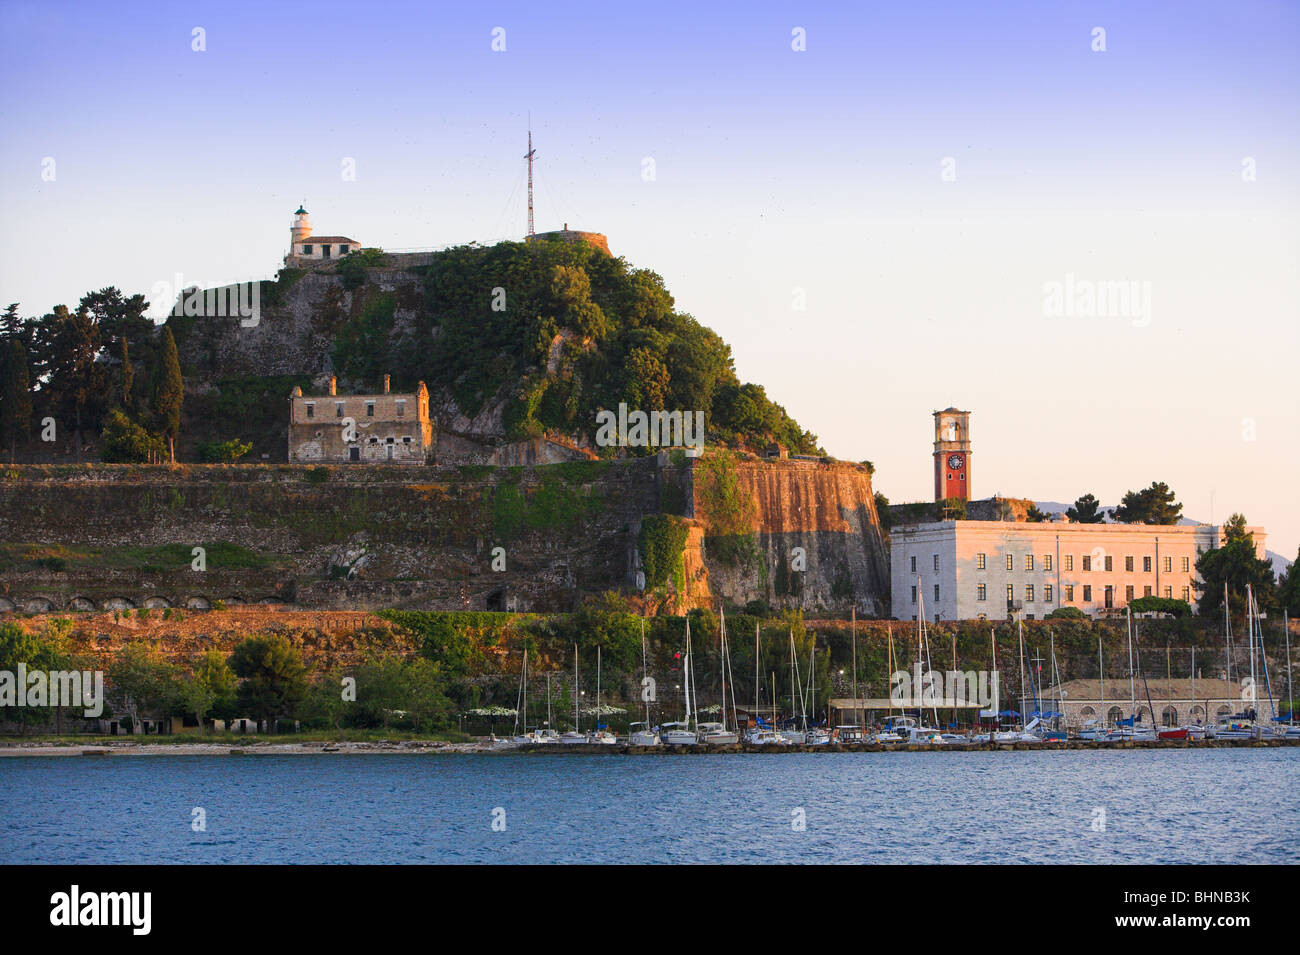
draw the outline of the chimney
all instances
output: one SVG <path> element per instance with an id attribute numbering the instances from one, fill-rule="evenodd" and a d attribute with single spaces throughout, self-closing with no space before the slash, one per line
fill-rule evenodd
<path id="1" fill-rule="evenodd" d="M 332 374 L 329 380 L 328 393 L 331 397 L 337 395 L 337 377 Z"/>
<path id="2" fill-rule="evenodd" d="M 390 375 L 386 373 L 383 377 L 383 394 L 387 396 L 390 392 Z"/>

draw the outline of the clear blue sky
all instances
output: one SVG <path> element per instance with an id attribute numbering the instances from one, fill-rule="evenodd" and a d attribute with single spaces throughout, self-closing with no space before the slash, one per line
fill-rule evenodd
<path id="1" fill-rule="evenodd" d="M 34 315 L 109 283 L 142 293 L 177 274 L 201 283 L 270 276 L 286 248 L 290 212 L 304 200 L 317 230 L 397 250 L 521 236 L 525 226 L 522 156 L 529 113 L 538 150 L 538 229 L 570 226 L 606 232 L 614 252 L 663 274 L 678 303 L 731 342 L 742 378 L 759 382 L 838 457 L 875 461 L 879 489 L 896 501 L 930 496 L 931 410 L 954 405 L 973 411 L 974 491 L 1069 501 L 1087 490 L 1112 503 L 1127 489 L 1165 479 L 1200 520 L 1239 510 L 1269 530 L 1269 548 L 1293 556 L 1300 541 L 1299 267 L 1300 15 L 1292 2 L 821 4 L 632 4 L 82 3 L 0 2 L 0 298 Z M 1151 282 L 1150 319 L 1044 316 L 1044 282 L 1076 280 Z M 506 29 L 506 52 L 491 51 L 493 27 Z M 1106 52 L 1091 51 L 1093 27 L 1106 29 Z M 206 30 L 206 52 L 191 50 L 193 27 Z M 806 30 L 806 52 L 791 50 L 793 28 Z M 356 160 L 356 181 L 341 178 L 345 157 Z M 55 181 L 40 178 L 44 158 L 55 159 Z M 1241 179 L 1244 157 L 1255 161 L 1256 181 Z M 955 181 L 941 178 L 944 157 L 955 159 Z M 644 158 L 655 160 L 655 180 L 642 179 Z"/>

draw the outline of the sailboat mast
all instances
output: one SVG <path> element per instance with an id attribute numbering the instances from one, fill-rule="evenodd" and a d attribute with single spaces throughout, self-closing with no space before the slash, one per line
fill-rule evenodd
<path id="1" fill-rule="evenodd" d="M 759 672 L 759 624 L 756 620 L 755 629 L 755 649 L 754 653 L 755 659 L 754 714 L 753 712 L 755 729 L 757 731 L 759 714 L 759 685 L 760 681 Z"/>
<path id="2" fill-rule="evenodd" d="M 859 706 L 858 684 L 857 680 L 858 672 L 856 657 L 856 609 L 855 604 L 851 609 L 852 666 L 853 668 L 852 683 L 854 710 L 854 724 L 863 729 Z"/>
<path id="3" fill-rule="evenodd" d="M 1133 728 L 1136 729 L 1136 699 L 1133 660 L 1133 635 L 1131 607 L 1126 607 L 1127 615 L 1127 629 L 1131 703 L 1130 716 L 1133 721 Z"/>
<path id="4" fill-rule="evenodd" d="M 682 678 L 683 682 L 685 705 L 685 713 L 684 720 L 688 729 L 690 725 L 691 707 L 690 667 L 691 663 L 691 641 L 689 623 L 689 615 L 686 619 L 686 653 L 684 661 Z"/>
<path id="5" fill-rule="evenodd" d="M 599 644 L 597 648 L 598 664 L 598 673 L 596 693 L 595 716 L 595 728 L 598 732 L 601 728 L 600 721 L 600 701 L 601 679 L 601 648 Z"/>
<path id="6" fill-rule="evenodd" d="M 1104 664 L 1103 657 L 1102 638 L 1099 631 L 1098 640 L 1098 651 L 1099 655 L 1100 705 L 1102 712 L 1102 726 L 1104 727 L 1109 723 L 1108 714 L 1105 702 L 1104 685 Z"/>
<path id="7" fill-rule="evenodd" d="M 888 665 L 890 678 L 889 695 L 889 709 L 890 725 L 892 728 L 892 700 L 893 696 L 892 691 L 892 676 L 895 671 L 895 667 L 894 654 L 892 642 L 892 623 L 887 628 L 887 638 L 888 642 L 887 647 Z"/>
<path id="8" fill-rule="evenodd" d="M 1225 580 L 1224 587 L 1224 606 L 1225 628 L 1225 650 L 1227 677 L 1228 683 L 1232 684 L 1232 667 L 1231 628 L 1228 598 L 1228 585 Z"/>
<path id="9" fill-rule="evenodd" d="M 574 689 L 573 693 L 574 697 L 574 731 L 577 732 L 579 728 L 578 700 L 579 694 L 578 659 L 578 646 L 575 641 L 575 667 L 574 665 L 575 672 Z"/>
<path id="10" fill-rule="evenodd" d="M 1020 692 L 1021 722 L 1022 726 L 1027 723 L 1024 699 L 1025 695 L 1025 668 L 1023 631 L 1020 619 L 1017 617 L 1017 628 L 1019 648 L 1018 662 L 1020 671 L 1021 694 Z"/>
<path id="11" fill-rule="evenodd" d="M 1295 717 L 1294 699 L 1292 689 L 1292 681 L 1291 658 L 1289 638 L 1289 622 L 1288 611 L 1284 609 L 1284 632 L 1286 648 L 1287 672 L 1288 704 L 1288 721 L 1294 725 Z"/>
<path id="12" fill-rule="evenodd" d="M 643 656 L 643 678 L 648 679 L 648 666 L 645 633 L 645 621 L 643 616 L 641 622 L 641 637 Z M 650 718 L 649 695 L 643 692 L 643 700 L 645 704 L 646 731 L 650 731 Z M 643 682 L 643 690 L 646 688 Z"/>

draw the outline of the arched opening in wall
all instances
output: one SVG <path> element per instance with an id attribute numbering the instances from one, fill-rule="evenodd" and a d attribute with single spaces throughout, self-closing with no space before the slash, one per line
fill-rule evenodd
<path id="1" fill-rule="evenodd" d="M 48 598 L 42 597 L 34 597 L 24 601 L 23 606 L 24 611 L 30 613 L 44 613 L 54 610 L 54 606 L 53 601 Z"/>
<path id="2" fill-rule="evenodd" d="M 1200 723 L 1204 721 L 1205 717 L 1205 708 L 1199 705 L 1195 705 L 1190 709 L 1189 717 L 1193 722 Z"/>
<path id="3" fill-rule="evenodd" d="M 75 611 L 94 611 L 96 608 L 94 602 L 88 598 L 80 596 L 75 596 L 69 602 L 68 609 Z"/>
<path id="4" fill-rule="evenodd" d="M 246 603 L 244 599 L 236 596 L 231 596 L 224 599 L 224 604 L 228 607 L 242 606 Z"/>
<path id="5" fill-rule="evenodd" d="M 504 612 L 506 609 L 506 593 L 505 588 L 498 588 L 487 595 L 485 599 L 485 607 L 487 611 Z"/>
<path id="6" fill-rule="evenodd" d="M 1122 711 L 1120 707 L 1116 706 L 1111 706 L 1107 712 L 1107 721 L 1110 723 L 1115 723 L 1122 718 Z"/>
<path id="7" fill-rule="evenodd" d="M 185 608 L 195 610 L 211 610 L 211 603 L 206 597 L 200 596 L 191 596 L 185 600 Z"/>
<path id="8" fill-rule="evenodd" d="M 1080 716 L 1086 718 L 1090 718 L 1095 716 L 1095 709 L 1091 706 L 1083 706 L 1080 711 Z"/>
<path id="9" fill-rule="evenodd" d="M 1137 722 L 1147 726 L 1152 726 L 1152 713 L 1149 707 L 1145 706 L 1139 706 L 1137 711 L 1138 715 L 1138 718 Z"/>
<path id="10" fill-rule="evenodd" d="M 157 596 L 152 596 L 147 598 L 143 602 L 143 606 L 148 609 L 167 609 L 171 607 L 170 602 L 165 598 Z"/>
<path id="11" fill-rule="evenodd" d="M 1162 722 L 1164 726 L 1169 727 L 1178 725 L 1178 717 L 1177 710 L 1172 706 L 1166 706 L 1162 712 Z"/>
<path id="12" fill-rule="evenodd" d="M 109 611 L 123 611 L 130 610 L 135 608 L 135 604 L 127 598 L 121 597 L 109 597 L 103 603 L 103 609 Z"/>
<path id="13" fill-rule="evenodd" d="M 0 597 L 0 612 L 12 612 L 17 609 L 15 603 L 9 599 Z"/>
<path id="14" fill-rule="evenodd" d="M 1224 716 L 1232 714 L 1232 708 L 1225 704 L 1216 708 L 1216 716 Z"/>

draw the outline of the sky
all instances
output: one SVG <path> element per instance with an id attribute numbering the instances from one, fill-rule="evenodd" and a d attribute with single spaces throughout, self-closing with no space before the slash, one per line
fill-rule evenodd
<path id="1" fill-rule="evenodd" d="M 1300 545 L 1300 265 L 1300 5 L 1285 2 L 780 4 L 436 3 L 0 3 L 0 299 L 34 316 L 107 284 L 148 295 L 159 283 L 208 284 L 272 276 L 287 248 L 291 212 L 304 202 L 318 234 L 342 234 L 392 251 L 521 238 L 527 225 L 524 154 L 530 122 L 535 142 L 537 230 L 570 227 L 606 233 L 613 253 L 662 274 L 678 305 L 730 342 L 741 380 L 758 382 L 837 458 L 874 462 L 877 488 L 895 502 L 932 497 L 932 411 L 953 405 L 971 411 L 972 492 L 1068 501 L 1090 491 L 1107 504 L 1158 479 L 1169 483 L 1194 519 L 1221 521 L 1236 510 L 1267 530 L 1269 549 L 1293 557 Z"/>

